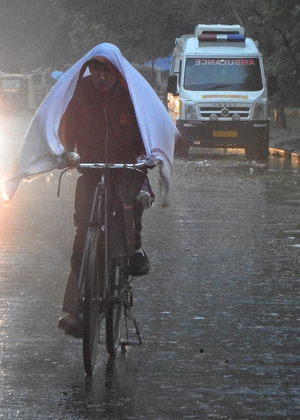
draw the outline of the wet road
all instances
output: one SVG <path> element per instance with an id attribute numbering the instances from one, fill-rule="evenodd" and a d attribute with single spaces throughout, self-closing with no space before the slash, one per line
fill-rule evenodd
<path id="1" fill-rule="evenodd" d="M 180 420 L 184 419 L 295 420 L 300 418 L 300 283 L 299 270 L 300 248 L 300 173 L 298 168 L 277 158 L 270 158 L 268 165 L 259 165 L 246 161 L 242 156 L 223 159 L 210 159 L 194 156 L 192 161 L 176 161 L 170 198 L 171 207 L 162 208 L 158 205 L 144 214 L 144 245 L 152 264 L 152 270 L 147 277 L 134 280 L 134 312 L 138 320 L 143 342 L 142 347 L 133 347 L 113 361 L 107 359 L 103 343 L 100 347 L 102 353 L 92 380 L 85 379 L 82 361 L 81 341 L 66 337 L 56 326 L 61 312 L 61 302 L 69 267 L 68 263 L 72 244 L 72 202 L 75 174 L 65 177 L 60 198 L 56 197 L 57 173 L 41 177 L 33 182 L 23 184 L 12 203 L 6 207 L 0 201 L 0 418 L 29 420 L 44 419 L 71 420 Z M 11 162 L 11 153 L 28 122 L 28 117 L 23 117 L 3 121 L 0 143 L 1 151 L 1 175 L 7 171 Z M 154 187 L 158 179 L 154 171 L 151 175 Z"/>

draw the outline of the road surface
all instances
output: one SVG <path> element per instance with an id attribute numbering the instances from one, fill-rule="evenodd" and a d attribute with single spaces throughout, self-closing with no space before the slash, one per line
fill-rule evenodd
<path id="1" fill-rule="evenodd" d="M 300 419 L 300 289 L 299 266 L 300 253 L 299 188 L 300 181 L 298 165 L 293 165 L 278 158 L 270 158 L 266 165 L 250 162 L 239 156 L 213 159 L 195 155 L 189 160 L 175 160 L 169 207 L 160 208 L 158 196 L 156 207 L 145 212 L 143 228 L 143 245 L 151 261 L 152 269 L 149 275 L 134 280 L 134 311 L 142 335 L 143 346 L 131 348 L 113 360 L 107 359 L 104 344 L 99 345 L 101 352 L 93 379 L 86 379 L 83 370 L 81 341 L 65 336 L 57 327 L 65 284 L 68 274 L 73 232 L 72 219 L 73 191 L 76 180 L 76 173 L 64 177 L 60 198 L 56 197 L 58 172 L 45 175 L 30 183 L 22 184 L 13 201 L 7 206 L 0 202 L 0 419 L 45 420 L 181 420 L 185 419 L 296 420 Z M 1 175 L 9 170 L 12 153 L 28 123 L 28 116 L 9 118 L 2 124 L 1 143 Z M 155 168 L 151 174 L 152 183 L 157 192 L 158 175 Z"/>

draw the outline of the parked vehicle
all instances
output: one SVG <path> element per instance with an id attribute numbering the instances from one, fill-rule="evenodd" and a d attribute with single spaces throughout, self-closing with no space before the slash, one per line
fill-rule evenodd
<path id="1" fill-rule="evenodd" d="M 39 106 L 51 89 L 53 84 L 48 70 L 46 71 L 36 71 L 31 73 L 30 75 L 32 79 L 33 83 L 33 87 L 35 95 L 37 106 Z"/>
<path id="2" fill-rule="evenodd" d="M 34 91 L 32 78 L 30 76 L 21 74 L 14 74 L 0 73 L 0 88 L 1 110 L 2 112 L 21 111 L 25 110 L 27 111 L 34 112 L 36 108 L 36 103 Z"/>
<path id="3" fill-rule="evenodd" d="M 167 89 L 168 93 L 168 110 L 172 118 L 182 135 L 182 139 L 175 148 L 178 156 L 186 157 L 190 146 L 196 146 L 212 148 L 244 148 L 248 158 L 266 159 L 269 151 L 269 120 L 267 114 L 267 87 L 262 56 L 253 40 L 245 37 L 243 28 L 238 25 L 201 25 L 196 26 L 194 34 L 182 36 L 176 39 Z M 276 92 L 276 81 L 272 78 L 269 85 L 269 95 Z"/>

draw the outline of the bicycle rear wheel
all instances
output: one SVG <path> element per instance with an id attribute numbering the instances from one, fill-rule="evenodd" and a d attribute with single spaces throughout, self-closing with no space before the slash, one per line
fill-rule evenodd
<path id="1" fill-rule="evenodd" d="M 109 291 L 110 295 L 109 298 L 110 303 L 106 313 L 106 343 L 107 351 L 110 356 L 115 357 L 120 341 L 125 310 L 124 305 L 124 295 L 127 289 L 126 287 L 127 273 L 126 275 L 128 262 L 127 259 L 114 260 L 112 258 L 109 262 Z"/>
<path id="2" fill-rule="evenodd" d="M 84 302 L 84 312 L 83 351 L 84 367 L 87 375 L 92 376 L 98 352 L 98 347 L 100 332 L 100 324 L 101 302 L 100 277 L 102 272 L 100 268 L 99 253 L 98 251 L 99 247 L 99 229 L 93 226 L 90 230 L 85 263 L 84 276 L 85 283 Z"/>

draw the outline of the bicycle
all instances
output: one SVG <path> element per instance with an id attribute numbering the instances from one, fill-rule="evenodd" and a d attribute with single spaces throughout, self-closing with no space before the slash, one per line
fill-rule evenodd
<path id="1" fill-rule="evenodd" d="M 140 346 L 142 342 L 136 319 L 130 314 L 133 303 L 133 296 L 131 284 L 133 277 L 128 274 L 128 258 L 134 251 L 132 236 L 134 232 L 132 203 L 126 202 L 126 190 L 124 200 L 124 194 L 118 193 L 124 211 L 129 210 L 129 218 L 124 219 L 127 242 L 125 251 L 118 256 L 114 255 L 110 242 L 109 230 L 112 226 L 110 219 L 115 216 L 115 208 L 110 205 L 113 200 L 115 204 L 115 192 L 109 182 L 111 171 L 120 170 L 125 180 L 128 176 L 127 171 L 134 171 L 134 176 L 144 180 L 148 177 L 141 169 L 145 167 L 145 163 L 127 164 L 79 163 L 70 168 L 76 168 L 96 170 L 100 171 L 99 182 L 95 188 L 94 199 L 92 205 L 78 282 L 80 293 L 79 298 L 83 308 L 83 358 L 85 371 L 88 376 L 92 376 L 97 358 L 101 323 L 105 319 L 106 334 L 105 334 L 107 354 L 114 358 L 120 345 L 124 349 L 128 346 Z M 125 325 L 125 338 L 121 340 L 123 325 Z M 129 327 L 128 320 L 133 323 L 133 332 Z M 59 189 L 61 177 L 70 167 L 60 174 Z M 137 341 L 132 340 L 132 333 L 137 337 Z"/>

